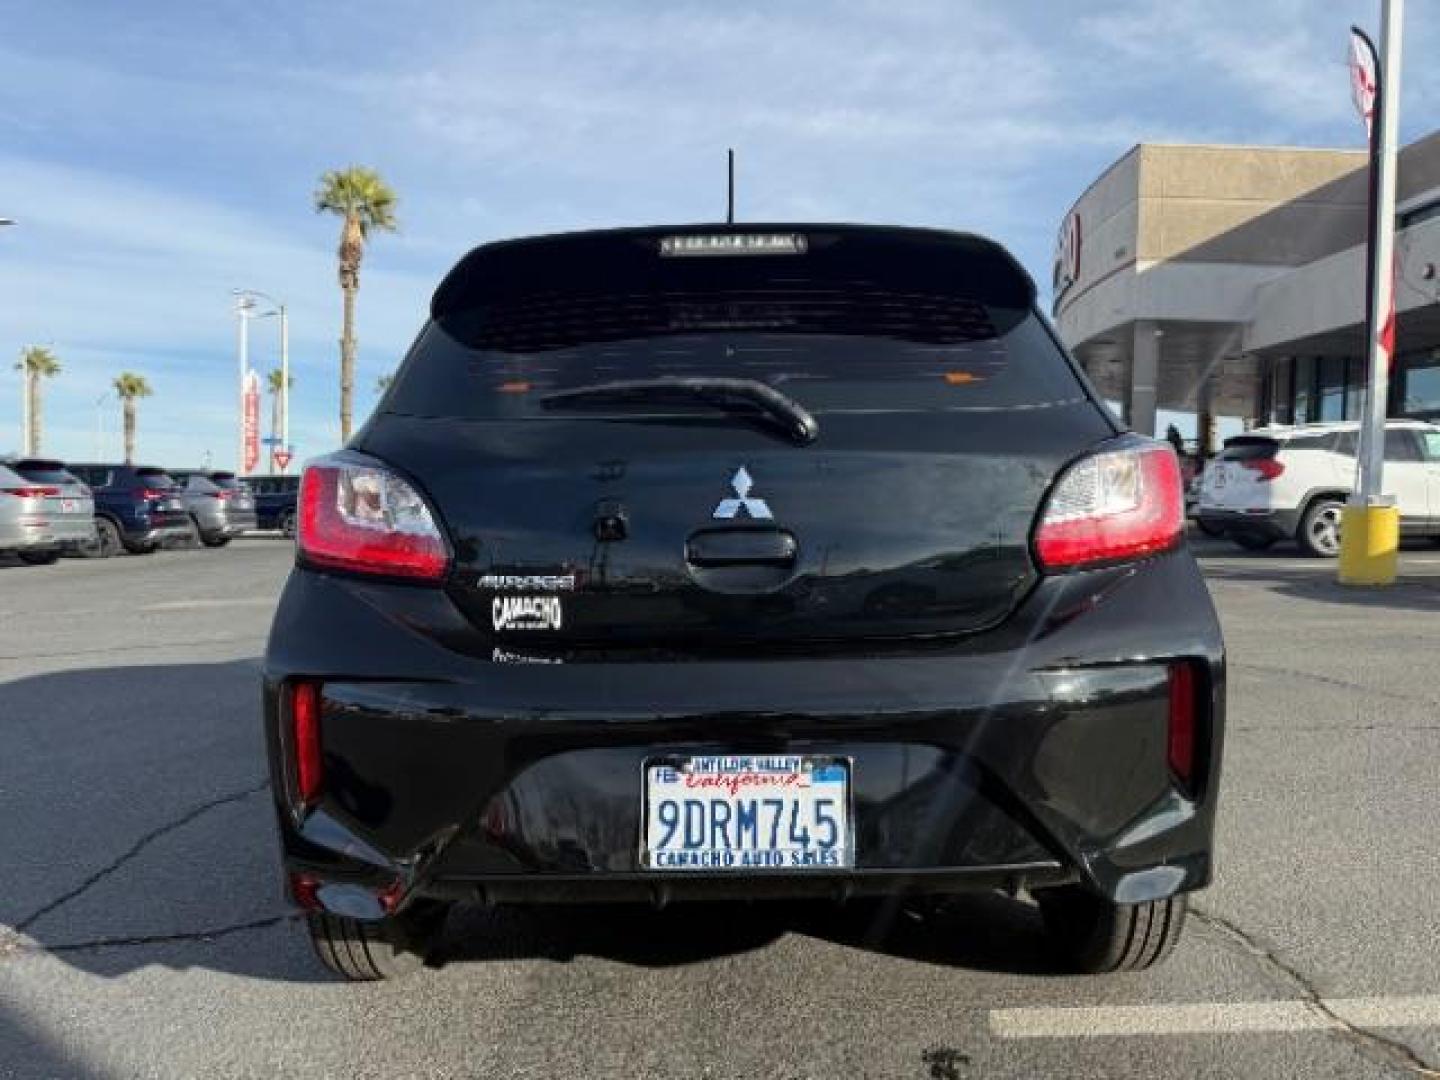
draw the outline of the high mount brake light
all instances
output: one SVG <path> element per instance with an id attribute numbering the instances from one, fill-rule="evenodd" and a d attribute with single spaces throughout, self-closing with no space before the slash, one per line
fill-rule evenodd
<path id="1" fill-rule="evenodd" d="M 1161 444 L 1145 443 L 1087 456 L 1069 467 L 1051 491 L 1035 535 L 1035 550 L 1041 566 L 1047 570 L 1065 570 L 1089 565 L 1144 557 L 1176 546 L 1182 533 L 1184 508 L 1182 483 L 1178 463 L 1171 447 Z"/>
<path id="2" fill-rule="evenodd" d="M 312 565 L 355 572 L 428 581 L 440 580 L 446 572 L 450 558 L 449 548 L 426 502 L 409 483 L 381 466 L 340 461 L 322 461 L 306 468 L 301 484 L 298 545 L 304 560 Z"/>
<path id="3" fill-rule="evenodd" d="M 1241 466 L 1256 473 L 1258 481 L 1267 481 L 1275 479 L 1284 472 L 1284 464 L 1272 458 L 1260 458 L 1242 461 Z"/>

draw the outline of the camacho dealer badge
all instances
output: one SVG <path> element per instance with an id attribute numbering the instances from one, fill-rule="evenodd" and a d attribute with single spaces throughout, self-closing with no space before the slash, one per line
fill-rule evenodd
<path id="1" fill-rule="evenodd" d="M 492 621 L 494 630 L 558 630 L 562 627 L 563 617 L 561 599 L 556 596 L 498 596 L 492 599 Z"/>

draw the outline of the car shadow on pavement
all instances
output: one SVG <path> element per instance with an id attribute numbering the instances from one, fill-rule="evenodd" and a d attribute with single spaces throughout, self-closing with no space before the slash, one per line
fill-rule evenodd
<path id="1" fill-rule="evenodd" d="M 1211 564 L 1203 568 L 1206 581 L 1235 584 L 1251 584 L 1281 596 L 1359 608 L 1424 611 L 1440 613 L 1440 577 L 1405 573 L 1404 568 L 1394 584 L 1382 587 L 1342 585 L 1337 581 L 1335 563 L 1317 562 L 1314 570 L 1266 565 L 1260 561 L 1253 565 Z"/>
<path id="2" fill-rule="evenodd" d="M 0 683 L 0 863 L 7 885 L 0 893 L 0 979 L 11 965 L 49 956 L 87 973 L 114 978 L 145 967 L 206 968 L 260 979 L 325 981 L 282 894 L 260 721 L 258 659 L 229 662 L 89 668 L 24 676 Z"/>
<path id="3" fill-rule="evenodd" d="M 587 956 L 648 968 L 677 967 L 771 947 L 788 935 L 799 935 L 874 954 L 978 971 L 1039 975 L 1059 973 L 1045 950 L 1039 916 L 1034 906 L 993 892 L 952 897 L 942 904 L 881 899 L 852 900 L 843 904 L 825 902 L 683 903 L 661 909 L 643 905 L 556 905 L 521 908 L 465 906 L 452 912 L 431 966 L 530 959 L 564 962 Z"/>

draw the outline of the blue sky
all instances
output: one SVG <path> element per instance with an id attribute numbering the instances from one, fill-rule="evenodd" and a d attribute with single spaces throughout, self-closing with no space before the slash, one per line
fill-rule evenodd
<path id="1" fill-rule="evenodd" d="M 493 238 L 567 228 L 712 219 L 723 213 L 724 147 L 738 147 L 741 219 L 855 220 L 958 227 L 990 234 L 1010 245 L 1044 283 L 1055 229 L 1067 206 L 1104 167 L 1137 141 L 1202 141 L 1361 147 L 1364 138 L 1349 101 L 1344 61 L 1348 23 L 1378 28 L 1378 0 L 1230 0 L 1091 3 L 955 0 L 738 3 L 345 2 L 129 3 L 0 2 L 0 213 L 21 223 L 0 233 L 0 453 L 19 446 L 19 377 L 11 365 L 22 344 L 53 344 L 66 370 L 46 386 L 46 452 L 86 460 L 97 450 L 97 400 L 121 369 L 145 373 L 156 393 L 141 405 L 140 456 L 160 463 L 233 462 L 235 437 L 233 287 L 257 287 L 287 300 L 293 316 L 293 437 L 302 458 L 337 442 L 339 297 L 333 265 L 338 223 L 313 214 L 309 197 L 322 170 L 357 162 L 378 168 L 400 192 L 401 234 L 375 240 L 361 276 L 357 416 L 374 405 L 374 381 L 404 353 L 439 277 L 470 246 Z M 1440 9 L 1410 4 L 1402 125 L 1407 140 L 1432 128 L 1439 89 Z M 254 359 L 263 372 L 278 361 L 273 323 L 256 324 Z M 118 407 L 102 404 L 105 456 L 118 455 Z"/>

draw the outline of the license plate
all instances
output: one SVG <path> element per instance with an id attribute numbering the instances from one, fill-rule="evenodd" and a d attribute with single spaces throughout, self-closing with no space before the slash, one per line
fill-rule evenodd
<path id="1" fill-rule="evenodd" d="M 78 501 L 74 499 L 61 499 L 61 511 L 67 513 L 72 513 L 78 511 Z"/>
<path id="2" fill-rule="evenodd" d="M 698 756 L 647 761 L 644 768 L 644 821 L 641 852 L 641 866 L 656 871 L 771 871 L 848 868 L 854 865 L 854 849 L 850 823 L 850 760 L 830 757 L 779 755 L 746 755 L 738 756 Z"/>

